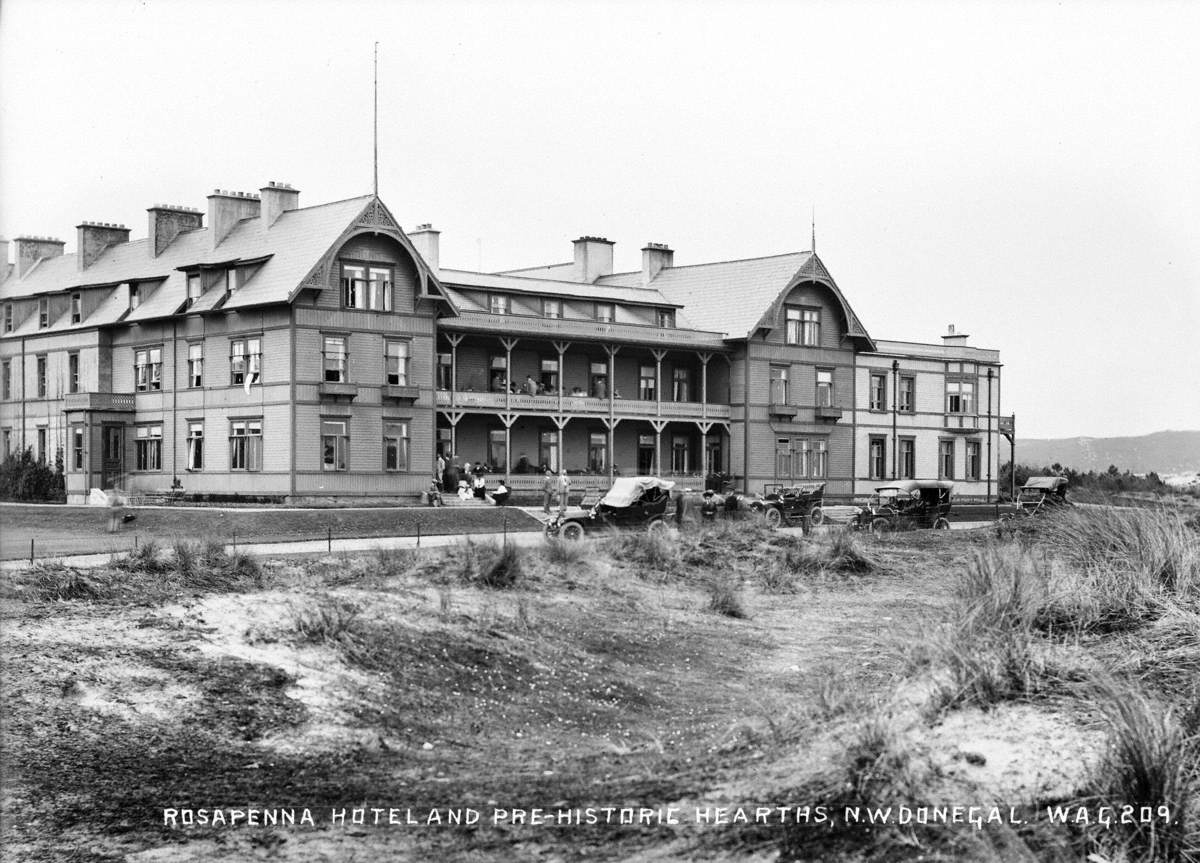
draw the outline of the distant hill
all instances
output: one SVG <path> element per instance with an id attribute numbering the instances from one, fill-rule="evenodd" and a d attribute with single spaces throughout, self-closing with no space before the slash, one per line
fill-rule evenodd
<path id="1" fill-rule="evenodd" d="M 1056 439 L 1017 439 L 1016 460 L 1019 464 L 1041 467 L 1057 463 L 1081 472 L 1106 470 L 1110 465 L 1138 474 L 1153 471 L 1161 475 L 1200 472 L 1200 431 L 1164 431 L 1136 437 L 1115 437 L 1105 438 L 1083 437 Z"/>

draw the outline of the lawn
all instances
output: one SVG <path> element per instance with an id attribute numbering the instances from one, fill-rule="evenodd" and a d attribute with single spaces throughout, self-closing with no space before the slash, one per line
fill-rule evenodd
<path id="1" fill-rule="evenodd" d="M 267 542 L 335 538 L 400 536 L 469 533 L 498 533 L 507 530 L 539 529 L 539 524 L 519 509 L 488 507 L 416 507 L 300 509 L 231 509 L 156 507 L 131 509 L 137 519 L 116 534 L 107 533 L 108 511 L 101 507 L 23 504 L 0 506 L 0 560 L 28 557 L 32 538 L 37 558 L 73 554 L 124 551 L 150 540 L 167 545 L 178 539 L 197 541 L 216 540 L 228 544 L 236 542 Z"/>

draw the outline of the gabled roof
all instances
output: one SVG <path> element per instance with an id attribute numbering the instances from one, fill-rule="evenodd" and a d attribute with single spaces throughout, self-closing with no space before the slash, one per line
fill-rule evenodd
<path id="1" fill-rule="evenodd" d="M 605 284 L 601 281 L 595 284 L 513 275 L 505 273 L 491 274 L 457 270 L 441 269 L 439 275 L 444 284 L 453 287 L 499 291 L 511 293 L 546 295 L 570 299 L 579 299 L 663 307 L 677 307 L 681 304 L 672 301 L 655 288 L 637 287 Z"/>

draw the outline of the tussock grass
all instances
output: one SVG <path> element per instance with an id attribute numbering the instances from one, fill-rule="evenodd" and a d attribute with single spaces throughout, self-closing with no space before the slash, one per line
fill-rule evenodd
<path id="1" fill-rule="evenodd" d="M 729 577 L 714 577 L 708 580 L 706 588 L 709 598 L 707 609 L 717 614 L 736 619 L 747 619 L 749 615 L 743 603 L 737 581 Z"/>
<path id="2" fill-rule="evenodd" d="M 26 574 L 29 583 L 40 598 L 50 600 L 75 601 L 88 601 L 102 599 L 106 594 L 108 586 L 105 582 L 74 568 L 70 568 L 57 561 L 42 561 L 34 565 Z"/>
<path id="3" fill-rule="evenodd" d="M 153 540 L 148 540 L 125 555 L 115 557 L 110 565 L 114 569 L 126 572 L 134 572 L 148 574 L 164 573 L 172 569 L 172 563 L 165 559 L 158 544 Z"/>
<path id="4" fill-rule="evenodd" d="M 407 575 L 413 570 L 418 561 L 419 554 L 415 549 L 393 548 L 380 548 L 375 549 L 371 566 L 368 570 L 368 575 L 380 578 L 392 578 Z"/>
<path id="5" fill-rule="evenodd" d="M 294 613 L 293 628 L 303 641 L 316 644 L 336 644 L 354 635 L 362 610 L 358 604 L 338 599 L 327 598 Z"/>
<path id="6" fill-rule="evenodd" d="M 876 560 L 866 552 L 854 533 L 847 530 L 837 530 L 833 534 L 831 543 L 826 551 L 826 564 L 829 569 L 837 572 L 855 574 L 866 574 L 875 571 L 878 567 Z"/>
<path id="7" fill-rule="evenodd" d="M 587 542 L 569 542 L 557 537 L 547 537 L 541 551 L 543 559 L 549 564 L 562 567 L 569 567 L 580 566 L 592 554 L 592 550 Z"/>
<path id="8" fill-rule="evenodd" d="M 477 581 L 482 586 L 494 589 L 509 589 L 515 587 L 522 578 L 526 567 L 526 553 L 521 547 L 511 544 L 504 544 L 498 551 L 484 560 L 479 571 Z"/>
<path id="9" fill-rule="evenodd" d="M 680 540 L 667 532 L 629 531 L 616 533 L 603 541 L 603 549 L 616 560 L 633 564 L 645 570 L 655 571 L 670 576 L 681 575 L 683 561 L 680 554 Z M 710 559 L 707 564 L 713 565 Z"/>

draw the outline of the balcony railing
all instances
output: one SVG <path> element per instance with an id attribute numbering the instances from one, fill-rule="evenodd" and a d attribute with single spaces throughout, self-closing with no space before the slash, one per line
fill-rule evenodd
<path id="1" fill-rule="evenodd" d="M 843 409 L 837 406 L 826 405 L 822 406 L 817 406 L 814 410 L 815 419 L 836 421 L 841 419 L 843 415 Z"/>
<path id="2" fill-rule="evenodd" d="M 613 414 L 623 417 L 652 418 L 652 417 L 725 420 L 730 418 L 730 405 L 712 403 L 635 400 L 618 398 L 612 401 Z M 558 413 L 560 409 L 559 396 L 463 391 L 453 393 L 453 407 L 470 411 L 511 411 L 525 413 Z M 608 416 L 610 404 L 609 399 L 577 396 L 562 396 L 561 401 L 562 413 Z M 435 394 L 437 407 L 451 407 L 452 400 L 450 391 L 440 390 Z"/>
<path id="3" fill-rule="evenodd" d="M 944 429 L 952 432 L 971 433 L 979 431 L 981 427 L 980 417 L 974 414 L 946 413 L 944 419 Z"/>
<path id="4" fill-rule="evenodd" d="M 91 392 L 66 394 L 64 398 L 64 409 L 68 411 L 98 411 L 131 412 L 135 411 L 135 400 L 133 393 Z"/>

